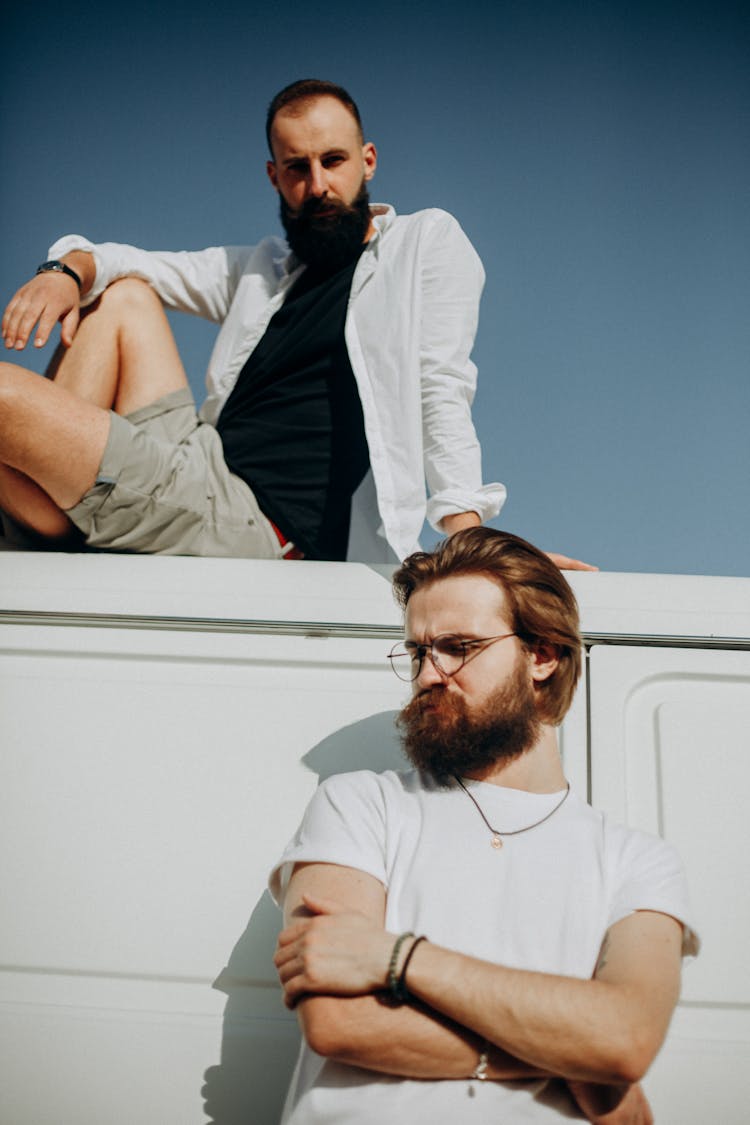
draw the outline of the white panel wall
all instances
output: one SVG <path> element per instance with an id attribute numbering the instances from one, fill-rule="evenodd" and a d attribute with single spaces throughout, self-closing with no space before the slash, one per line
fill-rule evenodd
<path id="1" fill-rule="evenodd" d="M 660 1125 L 706 1125 L 707 1121 L 730 1125 L 746 1125 L 750 1100 L 750 972 L 747 953 L 750 936 L 750 858 L 746 844 L 750 787 L 750 652 L 595 646 L 590 654 L 592 803 L 631 825 L 664 836 L 680 850 L 688 872 L 697 926 L 704 944 L 700 957 L 685 968 L 683 993 L 668 1040 L 646 1083 Z"/>
<path id="2" fill-rule="evenodd" d="M 308 564 L 7 553 L 0 563 L 0 1124 L 15 1125 L 275 1125 L 297 1042 L 296 1022 L 282 1009 L 271 958 L 280 916 L 264 891 L 266 876 L 320 778 L 343 770 L 401 765 L 391 722 L 406 693 L 384 659 L 400 626 L 387 581 L 372 569 L 351 564 Z M 575 788 L 620 819 L 664 835 L 682 850 L 688 870 L 705 951 L 686 971 L 684 999 L 648 1085 L 659 1125 L 740 1125 L 750 1102 L 748 861 L 745 846 L 750 763 L 750 653 L 594 645 L 590 658 L 590 699 L 584 681 L 560 736 L 565 768 Z M 572 576 L 586 630 L 593 634 L 750 637 L 750 583 L 741 580 L 583 574 Z"/>
<path id="3" fill-rule="evenodd" d="M 0 710 L 3 740 L 0 785 L 0 879 L 4 901 L 0 943 L 0 1121 L 5 1125 L 180 1125 L 207 1120 L 271 1125 L 277 1118 L 297 1044 L 296 1021 L 282 1008 L 271 960 L 279 914 L 264 892 L 267 872 L 290 836 L 319 778 L 346 769 L 401 764 L 391 724 L 404 692 L 383 657 L 391 644 L 379 640 L 6 625 L 0 655 Z"/>

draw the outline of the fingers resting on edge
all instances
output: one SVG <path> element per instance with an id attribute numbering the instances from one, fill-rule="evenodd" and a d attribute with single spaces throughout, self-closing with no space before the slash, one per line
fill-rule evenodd
<path id="1" fill-rule="evenodd" d="M 35 326 L 34 347 L 39 348 L 46 344 L 53 328 L 58 321 L 62 322 L 62 341 L 65 346 L 70 346 L 77 330 L 80 316 L 80 295 L 75 281 L 64 273 L 48 272 L 34 277 L 12 297 L 4 313 L 1 330 L 6 349 L 23 350 L 29 341 Z"/>
<path id="2" fill-rule="evenodd" d="M 545 552 L 548 558 L 561 570 L 574 570 L 595 572 L 599 570 L 599 567 L 567 556 L 559 553 L 551 552 Z"/>

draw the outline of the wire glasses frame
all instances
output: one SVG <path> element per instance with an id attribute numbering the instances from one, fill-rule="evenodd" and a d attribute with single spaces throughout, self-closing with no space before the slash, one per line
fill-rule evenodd
<path id="1" fill-rule="evenodd" d="M 408 641 L 397 644 L 390 652 L 388 658 L 395 673 L 402 681 L 413 682 L 420 674 L 425 658 L 428 654 L 435 668 L 444 676 L 451 677 L 460 671 L 469 657 L 493 643 L 517 635 L 513 632 L 484 638 L 469 639 L 451 634 L 440 635 L 427 644 L 420 644 Z"/>

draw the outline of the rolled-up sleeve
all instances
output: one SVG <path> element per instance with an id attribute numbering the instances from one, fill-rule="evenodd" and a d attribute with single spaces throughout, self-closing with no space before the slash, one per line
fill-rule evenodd
<path id="1" fill-rule="evenodd" d="M 475 510 L 483 522 L 498 514 L 506 498 L 506 488 L 500 483 L 482 484 L 481 452 L 472 419 L 471 410 L 476 388 L 477 370 L 470 357 L 477 328 L 479 303 L 484 282 L 484 272 L 480 259 L 455 219 L 447 213 L 442 213 L 425 244 L 421 274 L 422 288 L 420 362 L 424 467 L 429 493 L 426 512 L 429 521 L 435 528 L 446 515 Z"/>
<path id="2" fill-rule="evenodd" d="M 385 807 L 377 776 L 369 770 L 331 777 L 320 785 L 311 799 L 299 828 L 270 874 L 269 888 L 275 901 L 281 906 L 294 864 L 302 862 L 330 863 L 360 869 L 387 885 L 386 861 L 384 839 Z"/>
<path id="3" fill-rule="evenodd" d="M 252 249 L 247 247 L 212 247 L 197 251 L 148 251 L 125 244 L 109 242 L 94 244 L 81 235 L 71 234 L 58 239 L 48 250 L 49 258 L 59 258 L 70 252 L 78 250 L 92 253 L 97 271 L 94 284 L 82 301 L 84 307 L 96 300 L 112 282 L 124 277 L 137 277 L 151 285 L 166 306 L 196 315 L 220 324 L 227 316 L 236 288 Z"/>
<path id="4" fill-rule="evenodd" d="M 619 872 L 616 881 L 616 891 L 611 902 L 607 925 L 611 926 L 621 919 L 638 910 L 653 911 L 668 914 L 679 922 L 683 929 L 683 956 L 697 956 L 700 948 L 700 939 L 691 922 L 692 915 L 685 872 L 680 856 L 674 848 L 664 840 L 634 831 L 623 834 L 623 847 L 616 849 Z"/>

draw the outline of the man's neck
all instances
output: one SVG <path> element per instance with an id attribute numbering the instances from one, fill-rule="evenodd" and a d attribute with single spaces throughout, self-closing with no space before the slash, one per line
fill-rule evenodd
<path id="1" fill-rule="evenodd" d="M 566 781 L 563 771 L 558 748 L 556 731 L 554 727 L 543 725 L 538 739 L 531 748 L 518 757 L 506 762 L 501 761 L 484 771 L 474 771 L 466 776 L 503 787 L 519 789 L 535 793 L 546 793 L 557 792 L 565 787 Z"/>

